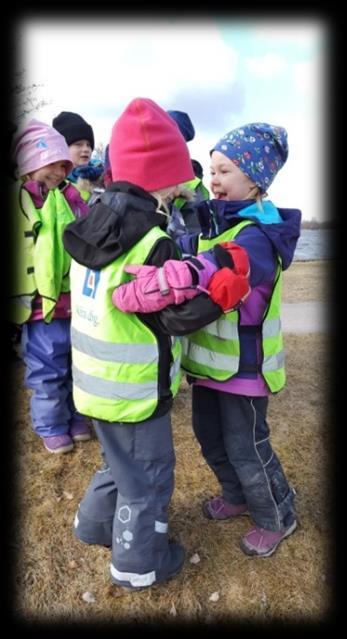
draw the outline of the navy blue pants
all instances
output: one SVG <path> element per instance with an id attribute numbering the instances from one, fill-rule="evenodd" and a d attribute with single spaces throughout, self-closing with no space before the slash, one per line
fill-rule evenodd
<path id="1" fill-rule="evenodd" d="M 31 413 L 34 432 L 43 437 L 67 434 L 72 417 L 76 420 L 84 419 L 75 409 L 72 398 L 71 348 L 70 327 L 70 319 L 54 319 L 49 325 L 43 321 L 35 321 L 24 324 L 22 332 L 22 356 L 26 366 L 25 380 L 26 386 L 33 391 L 31 401 Z"/>
<path id="2" fill-rule="evenodd" d="M 271 447 L 268 425 L 266 419 L 268 397 L 252 397 L 231 394 L 204 387 L 193 386 L 193 428 L 204 458 L 216 476 L 222 488 L 223 497 L 231 504 L 247 504 L 251 517 L 257 526 L 270 530 L 276 531 L 289 526 L 295 520 L 294 499 L 295 492 L 289 485 L 279 460 Z"/>

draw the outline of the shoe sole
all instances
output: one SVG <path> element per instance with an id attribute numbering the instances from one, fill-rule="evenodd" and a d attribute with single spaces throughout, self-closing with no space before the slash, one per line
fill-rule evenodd
<path id="1" fill-rule="evenodd" d="M 48 452 L 55 454 L 61 454 L 69 452 L 73 450 L 73 444 L 70 445 L 65 447 L 59 448 L 55 450 L 49 448 L 44 444 L 45 447 Z"/>
<path id="2" fill-rule="evenodd" d="M 87 441 L 91 439 L 91 436 L 88 434 L 81 435 L 83 434 L 79 435 L 71 436 L 74 442 L 78 442 Z"/>
<path id="3" fill-rule="evenodd" d="M 133 592 L 139 592 L 153 587 L 157 585 L 165 584 L 168 581 L 176 577 L 182 570 L 184 563 L 186 559 L 186 552 L 185 552 L 181 563 L 174 571 L 167 576 L 161 579 L 159 579 L 147 586 L 138 586 L 140 587 L 132 586 L 127 586 L 119 583 L 111 578 L 111 584 L 121 587 L 124 591 Z"/>
<path id="4" fill-rule="evenodd" d="M 251 549 L 244 543 L 241 538 L 240 545 L 242 551 L 246 554 L 250 556 L 256 556 L 264 558 L 271 556 L 276 550 L 281 542 L 295 531 L 297 527 L 297 523 L 295 520 L 292 525 L 288 528 L 286 532 L 283 536 L 278 542 L 275 546 L 265 553 L 259 554 L 256 549 Z"/>
<path id="5" fill-rule="evenodd" d="M 173 579 L 181 572 L 183 565 L 182 563 L 182 566 L 176 571 L 165 578 L 154 582 L 151 585 L 147 586 L 141 586 L 137 587 L 127 586 L 123 585 L 112 580 L 112 584 L 116 586 L 121 587 L 124 591 L 131 592 L 135 592 L 133 593 L 144 591 L 142 590 L 147 590 L 156 586 L 164 584 L 169 581 Z"/>
<path id="6" fill-rule="evenodd" d="M 249 514 L 248 510 L 236 515 L 231 515 L 228 517 L 221 518 L 217 517 L 214 517 L 208 509 L 207 504 L 209 502 L 205 502 L 202 506 L 202 511 L 204 516 L 208 519 L 216 521 L 230 521 L 236 518 L 236 517 L 245 516 L 243 515 L 249 516 Z"/>

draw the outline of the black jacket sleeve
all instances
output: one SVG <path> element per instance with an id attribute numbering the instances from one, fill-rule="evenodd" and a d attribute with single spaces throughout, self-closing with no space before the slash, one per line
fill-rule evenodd
<path id="1" fill-rule="evenodd" d="M 222 314 L 222 310 L 220 306 L 214 303 L 207 294 L 201 293 L 194 298 L 180 305 L 170 305 L 161 311 L 156 313 L 138 314 L 144 322 L 150 325 L 154 330 L 159 331 L 165 334 L 175 336 L 180 336 L 188 334 L 197 330 L 219 318 Z M 164 262 L 170 259 L 179 259 L 176 244 L 170 239 L 164 239 L 159 241 L 150 254 L 146 263 L 151 265 L 162 266 Z"/>

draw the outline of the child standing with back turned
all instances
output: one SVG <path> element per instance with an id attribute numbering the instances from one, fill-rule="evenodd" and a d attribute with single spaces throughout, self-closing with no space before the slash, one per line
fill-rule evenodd
<path id="1" fill-rule="evenodd" d="M 224 309 L 215 301 L 213 292 L 208 295 L 199 291 L 222 273 L 221 287 L 231 279 L 239 284 L 234 302 L 238 302 L 249 290 L 247 272 L 238 276 L 230 267 L 217 270 L 213 264 L 203 257 L 182 262 L 175 244 L 165 231 L 167 224 L 166 200 L 179 184 L 194 177 L 187 145 L 177 126 L 163 109 L 149 98 L 136 98 L 130 102 L 113 126 L 109 149 L 113 182 L 91 208 L 88 217 L 68 225 L 64 233 L 64 245 L 73 258 L 71 271 L 72 301 L 72 346 L 74 399 L 79 412 L 92 417 L 106 465 L 95 474 L 78 508 L 75 520 L 75 534 L 84 543 L 112 546 L 111 581 L 130 590 L 147 587 L 173 577 L 182 569 L 185 553 L 183 545 L 169 536 L 168 509 L 174 486 L 175 458 L 171 425 L 171 406 L 180 384 L 181 341 L 170 336 L 196 329 L 218 318 Z M 113 303 L 114 288 L 130 280 L 130 274 L 140 271 L 155 272 L 159 266 L 159 276 L 149 291 L 149 299 L 156 297 L 156 312 L 146 314 L 121 312 Z M 160 311 L 169 299 L 172 305 Z"/>
<path id="2" fill-rule="evenodd" d="M 264 201 L 266 191 L 285 162 L 288 154 L 287 133 L 284 128 L 264 123 L 252 123 L 228 132 L 211 150 L 211 189 L 216 199 L 199 204 L 200 235 L 182 237 L 178 240 L 184 253 L 195 254 L 212 248 L 218 243 L 230 241 L 246 250 L 249 258 L 251 292 L 240 308 L 220 317 L 217 321 L 183 338 L 182 366 L 193 386 L 192 393 L 193 428 L 204 457 L 220 483 L 222 494 L 204 502 L 203 511 L 207 519 L 228 520 L 240 515 L 250 515 L 255 525 L 241 539 L 241 548 L 246 554 L 267 557 L 274 553 L 279 543 L 297 528 L 294 504 L 295 492 L 289 485 L 279 460 L 271 445 L 269 429 L 266 418 L 269 395 L 279 392 L 285 385 L 284 353 L 280 319 L 282 272 L 291 264 L 300 230 L 301 211 L 293 209 L 277 209 L 271 201 Z M 126 288 L 137 284 L 132 283 L 118 289 L 116 301 L 122 310 L 128 310 Z M 136 285 L 144 290 L 145 280 Z M 142 308 L 133 305 L 132 310 L 138 311 Z"/>

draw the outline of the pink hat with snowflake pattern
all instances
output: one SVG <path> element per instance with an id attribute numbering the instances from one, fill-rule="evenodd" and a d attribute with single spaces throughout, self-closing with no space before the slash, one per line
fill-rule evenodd
<path id="1" fill-rule="evenodd" d="M 66 176 L 72 170 L 73 166 L 69 148 L 63 136 L 51 126 L 37 120 L 32 119 L 27 125 L 14 136 L 12 146 L 12 157 L 17 166 L 16 172 L 18 177 L 21 177 L 55 162 L 66 162 Z"/>

